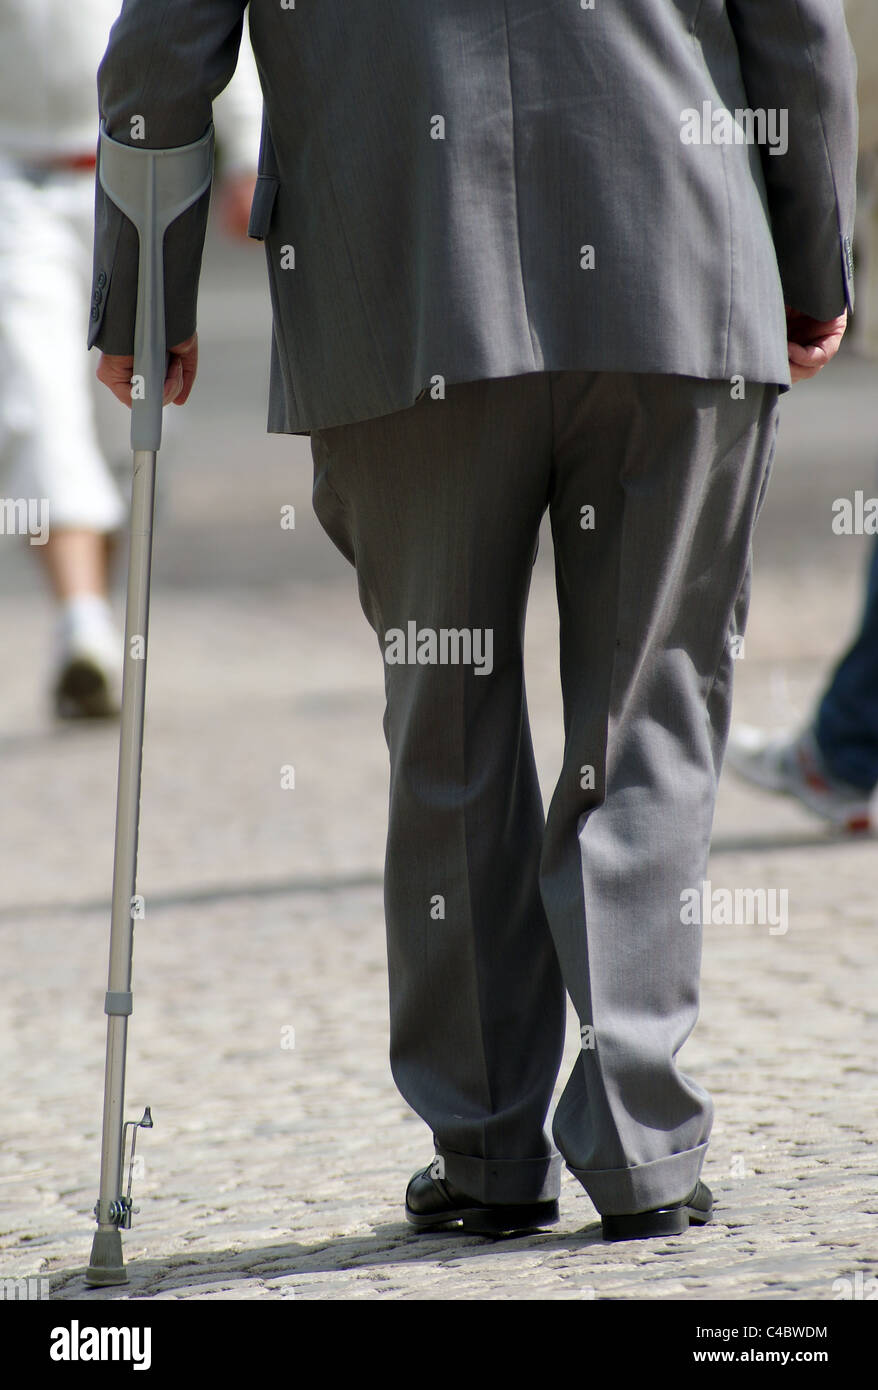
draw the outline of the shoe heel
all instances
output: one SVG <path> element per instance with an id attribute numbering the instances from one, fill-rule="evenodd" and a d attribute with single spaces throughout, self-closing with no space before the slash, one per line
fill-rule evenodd
<path id="1" fill-rule="evenodd" d="M 689 1225 L 689 1214 L 684 1208 L 659 1212 L 629 1215 L 607 1216 L 602 1217 L 602 1234 L 604 1240 L 615 1241 L 681 1234 L 687 1232 Z"/>
<path id="2" fill-rule="evenodd" d="M 557 1223 L 560 1219 L 558 1201 L 536 1203 L 476 1209 L 464 1212 L 461 1216 L 462 1226 L 465 1231 L 475 1234 L 499 1235 L 517 1231 L 531 1230 Z"/>

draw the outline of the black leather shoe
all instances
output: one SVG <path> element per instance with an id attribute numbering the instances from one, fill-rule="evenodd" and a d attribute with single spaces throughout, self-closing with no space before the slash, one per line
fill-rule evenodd
<path id="1" fill-rule="evenodd" d="M 602 1217 L 602 1232 L 604 1240 L 615 1241 L 685 1233 L 690 1224 L 703 1225 L 710 1221 L 713 1209 L 713 1198 L 710 1189 L 699 1180 L 693 1192 L 681 1202 L 670 1206 L 636 1214 L 607 1216 Z"/>
<path id="2" fill-rule="evenodd" d="M 430 1230 L 459 1220 L 464 1230 L 472 1233 L 494 1235 L 535 1229 L 556 1223 L 559 1219 L 558 1200 L 521 1204 L 499 1205 L 483 1204 L 453 1188 L 446 1180 L 431 1176 L 432 1164 L 412 1175 L 406 1191 L 405 1215 L 408 1222 L 418 1230 Z"/>

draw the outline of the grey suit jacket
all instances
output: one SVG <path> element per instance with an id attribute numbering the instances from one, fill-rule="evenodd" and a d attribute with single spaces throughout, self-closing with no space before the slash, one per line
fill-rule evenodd
<path id="1" fill-rule="evenodd" d="M 593 0 L 413 0 L 250 0 L 250 32 L 266 106 L 251 233 L 265 242 L 273 311 L 269 431 L 300 433 L 408 407 L 425 389 L 441 395 L 441 383 L 551 370 L 624 370 L 789 383 L 784 304 L 823 320 L 853 307 L 852 255 L 857 137 L 856 67 L 840 0 Z M 125 0 L 99 71 L 100 109 L 112 137 L 127 141 L 132 116 L 144 116 L 146 146 L 169 147 L 198 139 L 211 122 L 212 101 L 234 71 L 247 0 Z M 119 354 L 132 349 L 137 236 L 97 185 L 91 344 Z M 195 329 L 197 287 L 209 198 L 207 194 L 168 231 L 165 248 L 168 343 L 180 342 Z"/>

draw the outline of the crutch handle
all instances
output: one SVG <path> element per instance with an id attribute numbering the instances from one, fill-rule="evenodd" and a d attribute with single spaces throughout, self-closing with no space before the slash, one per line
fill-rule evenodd
<path id="1" fill-rule="evenodd" d="M 131 449 L 155 451 L 161 446 L 162 404 L 166 364 L 163 246 L 166 229 L 207 190 L 213 173 L 214 129 L 212 124 L 198 141 L 179 147 L 163 149 L 146 148 L 113 140 L 101 121 L 98 179 L 110 199 L 138 229 L 139 255 L 132 389 Z"/>

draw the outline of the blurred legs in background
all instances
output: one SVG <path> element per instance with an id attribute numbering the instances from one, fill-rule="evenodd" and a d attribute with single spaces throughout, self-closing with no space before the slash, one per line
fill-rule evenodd
<path id="1" fill-rule="evenodd" d="M 5 160 L 0 167 L 0 489 L 7 497 L 31 500 L 47 516 L 48 540 L 31 548 L 40 555 L 59 609 L 51 674 L 52 697 L 58 717 L 102 717 L 118 713 L 123 642 L 108 601 L 112 537 L 124 522 L 125 510 L 106 457 L 127 458 L 130 414 L 95 381 L 92 363 L 84 346 L 92 271 L 94 169 L 36 168 Z"/>
<path id="2" fill-rule="evenodd" d="M 858 635 L 837 666 L 807 728 L 796 736 L 786 732 L 770 736 L 746 724 L 733 731 L 727 753 L 727 763 L 742 776 L 765 789 L 791 795 L 830 824 L 852 831 L 870 830 L 876 821 L 870 803 L 878 778 L 878 537 L 873 546 L 867 581 L 864 610 Z"/>

